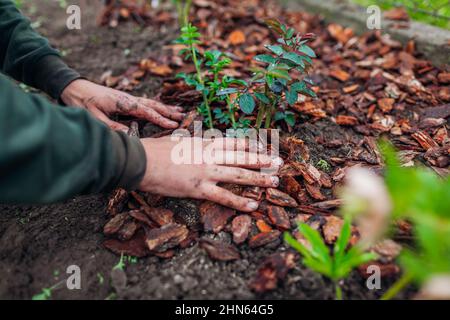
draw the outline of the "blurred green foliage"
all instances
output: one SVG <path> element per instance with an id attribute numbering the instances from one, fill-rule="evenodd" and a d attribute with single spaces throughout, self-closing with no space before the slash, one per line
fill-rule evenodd
<path id="1" fill-rule="evenodd" d="M 426 281 L 433 276 L 441 274 L 450 274 L 450 177 L 443 179 L 429 169 L 421 167 L 401 167 L 399 162 L 391 145 L 384 143 L 380 145 L 386 160 L 387 167 L 386 176 L 386 183 L 393 202 L 393 219 L 406 219 L 413 222 L 415 244 L 414 249 L 404 249 L 400 257 L 400 263 L 405 271 L 410 275 L 413 281 L 420 284 Z"/>
<path id="2" fill-rule="evenodd" d="M 450 1 L 446 0 L 375 0 L 352 0 L 353 2 L 363 6 L 378 5 L 383 10 L 388 10 L 398 6 L 403 6 L 408 12 L 411 18 L 418 21 L 437 26 L 443 28 L 450 29 Z"/>

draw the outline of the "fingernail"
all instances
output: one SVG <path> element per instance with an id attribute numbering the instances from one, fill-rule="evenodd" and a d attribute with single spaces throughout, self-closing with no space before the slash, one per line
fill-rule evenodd
<path id="1" fill-rule="evenodd" d="M 278 187 L 279 183 L 279 178 L 276 176 L 272 176 L 271 178 L 272 184 L 273 186 Z"/>
<path id="2" fill-rule="evenodd" d="M 257 210 L 259 206 L 259 203 L 257 202 L 252 201 L 250 202 L 249 202 L 247 206 L 249 208 L 247 209 L 253 210 Z"/>
<path id="3" fill-rule="evenodd" d="M 281 166 L 285 163 L 284 162 L 281 158 L 278 157 L 272 160 L 272 164 L 275 166 Z"/>

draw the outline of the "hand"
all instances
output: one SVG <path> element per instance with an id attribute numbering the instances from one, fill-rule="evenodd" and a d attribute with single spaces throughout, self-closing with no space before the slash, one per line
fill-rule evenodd
<path id="1" fill-rule="evenodd" d="M 145 119 L 164 128 L 170 129 L 174 129 L 178 127 L 177 121 L 181 121 L 184 117 L 181 107 L 169 106 L 151 99 L 139 98 L 117 90 L 98 85 L 89 81 L 80 79 L 74 81 L 66 87 L 61 96 L 62 101 L 67 105 L 85 108 L 93 114 L 93 116 L 106 124 L 114 130 L 125 130 L 129 129 L 124 125 L 111 120 L 108 116 L 114 114 L 128 115 Z"/>
<path id="2" fill-rule="evenodd" d="M 147 169 L 140 187 L 142 191 L 173 197 L 184 197 L 198 199 L 206 199 L 245 212 L 252 212 L 258 209 L 259 203 L 254 200 L 238 196 L 227 190 L 218 186 L 220 182 L 251 186 L 270 187 L 279 187 L 279 177 L 250 170 L 244 168 L 257 169 L 275 167 L 276 172 L 283 162 L 280 158 L 273 159 L 266 155 L 261 155 L 244 151 L 235 151 L 244 149 L 236 147 L 242 143 L 242 140 L 226 138 L 221 140 L 232 143 L 220 143 L 220 138 L 213 142 L 194 138 L 184 138 L 182 143 L 194 152 L 202 148 L 209 147 L 214 150 L 214 155 L 204 160 L 202 164 L 177 164 L 174 160 L 173 150 L 180 147 L 180 142 L 173 142 L 170 137 L 154 139 L 141 139 L 147 155 Z M 193 140 L 197 139 L 197 143 Z"/>

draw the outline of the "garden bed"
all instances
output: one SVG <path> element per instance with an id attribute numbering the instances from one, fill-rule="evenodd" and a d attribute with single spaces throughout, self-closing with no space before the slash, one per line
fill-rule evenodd
<path id="1" fill-rule="evenodd" d="M 333 177 L 342 168 L 357 163 L 380 170 L 382 164 L 371 142 L 382 133 L 390 137 L 401 150 L 409 152 L 410 159 L 430 164 L 424 157 L 426 149 L 415 133 L 420 132 L 436 140 L 436 132 L 447 125 L 445 121 L 437 126 L 424 121 L 423 111 L 442 110 L 438 118 L 448 119 L 449 92 L 444 70 L 435 68 L 426 61 L 413 58 L 416 54 L 412 42 L 404 51 L 402 45 L 385 37 L 373 34 L 356 37 L 335 25 L 329 26 L 316 17 L 305 13 L 285 12 L 276 4 L 262 5 L 265 1 L 254 0 L 227 5 L 223 20 L 215 16 L 208 1 L 198 1 L 198 15 L 204 18 L 203 26 L 220 25 L 215 30 L 206 28 L 207 32 L 219 31 L 215 45 L 231 52 L 239 58 L 234 70 L 245 75 L 244 67 L 270 35 L 264 33 L 259 16 L 265 14 L 282 16 L 303 33 L 314 32 L 319 36 L 313 46 L 318 55 L 312 77 L 318 88 L 319 99 L 310 104 L 302 104 L 295 127 L 282 126 L 288 134 L 302 140 L 309 150 L 309 163 L 316 167 L 321 160 L 331 167 L 322 169 Z M 74 199 L 50 206 L 0 206 L 0 271 L 0 298 L 27 299 L 65 279 L 65 269 L 72 264 L 80 266 L 82 273 L 82 289 L 71 291 L 60 285 L 51 296 L 57 299 L 104 299 L 108 298 L 131 299 L 271 299 L 334 299 L 334 289 L 332 283 L 297 263 L 272 290 L 257 293 L 251 284 L 266 259 L 274 253 L 293 252 L 280 240 L 261 248 L 253 249 L 246 244 L 239 246 L 240 259 L 232 262 L 222 262 L 211 259 L 197 241 L 185 249 L 176 249 L 174 256 L 168 259 L 151 256 L 135 260 L 127 260 L 124 274 L 112 271 L 120 257 L 104 249 L 103 227 L 110 218 L 106 212 L 109 194 Z M 38 5 L 34 17 L 47 17 L 40 30 L 57 46 L 67 53 L 65 59 L 85 76 L 98 82 L 105 81 L 117 87 L 125 87 L 137 95 L 159 96 L 163 101 L 176 102 L 177 97 L 166 95 L 162 89 L 175 84 L 175 61 L 172 42 L 178 35 L 177 21 L 166 13 L 160 12 L 154 16 L 154 22 L 141 29 L 135 20 L 122 21 L 114 28 L 96 26 L 96 16 L 101 7 L 96 1 L 83 10 L 83 30 L 65 32 L 65 11 L 52 2 Z M 394 272 L 383 278 L 381 290 L 368 290 L 361 274 L 356 271 L 343 283 L 344 298 L 349 299 L 377 299 L 400 274 Z M 201 202 L 182 199 L 163 199 L 161 206 L 173 211 L 177 217 L 193 219 L 198 222 Z M 136 74 L 143 59 L 154 61 L 159 66 L 170 65 L 174 72 L 157 76 L 155 71 Z M 232 244 L 231 232 L 222 231 L 216 234 L 199 230 L 199 239 L 213 239 Z M 337 182 L 333 179 L 333 188 L 322 188 L 324 199 L 319 200 L 307 195 L 307 205 L 334 199 L 333 190 Z M 414 71 L 421 85 L 419 90 L 412 78 L 404 79 L 398 77 L 399 68 Z M 236 30 L 244 33 L 247 43 L 229 44 L 229 35 Z M 149 137 L 160 130 L 140 122 L 141 135 Z M 335 208 L 316 211 L 319 220 L 336 213 Z M 434 163 L 434 169 L 441 174 L 448 174 L 447 166 Z M 370 68 L 383 70 L 388 76 L 371 76 Z M 291 220 L 304 212 L 288 209 Z M 414 292 L 413 288 L 402 293 L 401 298 L 410 298 Z M 394 101 L 379 102 L 386 94 L 395 96 Z M 185 105 L 188 109 L 195 105 L 195 100 Z"/>

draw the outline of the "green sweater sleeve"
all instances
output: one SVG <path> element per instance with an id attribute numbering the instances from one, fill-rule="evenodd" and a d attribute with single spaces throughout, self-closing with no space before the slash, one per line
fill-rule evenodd
<path id="1" fill-rule="evenodd" d="M 64 88 L 74 80 L 80 78 L 80 75 L 75 71 L 71 69 L 60 59 L 59 52 L 51 47 L 46 39 L 33 30 L 28 19 L 22 15 L 11 0 L 0 0 L 0 70 L 16 80 L 41 90 L 45 92 L 55 99 L 59 99 Z"/>
<path id="2" fill-rule="evenodd" d="M 108 127 L 92 118 L 86 110 L 78 108 L 59 108 L 40 96 L 25 93 L 6 77 L 0 73 L 0 203 L 48 203 L 67 199 L 75 195 L 93 193 L 119 187 L 133 189 L 137 187 L 145 172 L 145 152 L 139 139 L 129 137 L 125 134 L 111 131 Z"/>

